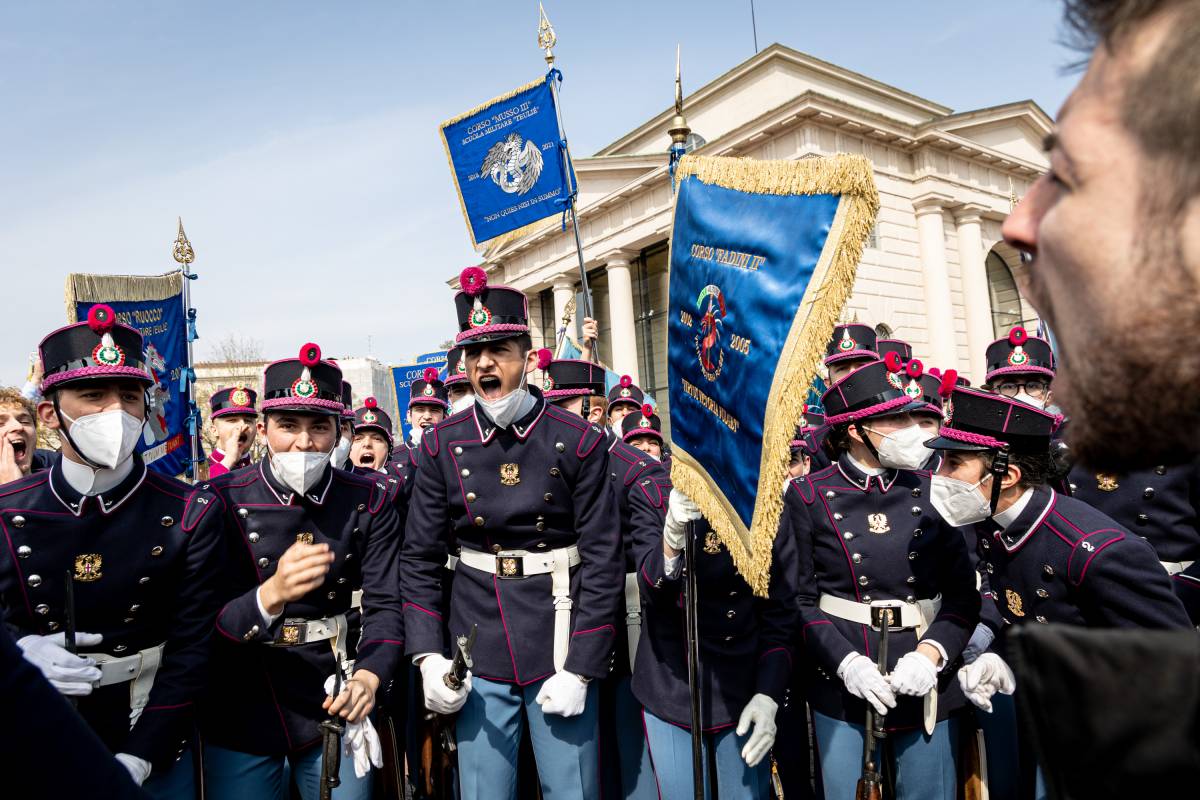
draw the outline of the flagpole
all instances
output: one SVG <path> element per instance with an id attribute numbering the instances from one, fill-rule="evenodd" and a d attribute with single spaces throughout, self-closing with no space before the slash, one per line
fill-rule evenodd
<path id="1" fill-rule="evenodd" d="M 582 244 L 577 217 L 576 198 L 576 188 L 573 183 L 568 186 L 567 206 L 571 222 L 577 254 L 583 300 L 583 317 L 594 318 Z M 549 70 L 553 71 L 555 59 L 553 51 L 557 38 L 540 2 L 539 11 L 538 46 L 543 49 L 546 62 Z M 551 78 L 549 82 L 554 102 L 558 129 L 561 139 L 561 146 L 564 152 L 568 167 L 565 171 L 570 182 L 571 172 L 569 166 L 572 162 L 563 127 L 559 96 L 555 80 Z M 591 357 L 593 363 L 597 358 L 596 347 L 592 346 Z"/>
<path id="2" fill-rule="evenodd" d="M 173 246 L 173 258 L 180 266 L 184 277 L 182 299 L 185 314 L 187 365 L 179 380 L 186 385 L 188 406 L 187 426 L 190 443 L 190 457 L 186 473 L 187 477 L 195 483 L 197 476 L 197 467 L 200 463 L 199 450 L 199 414 L 195 399 L 194 384 L 195 378 L 194 365 L 193 342 L 197 337 L 195 323 L 197 313 L 191 304 L 190 283 L 198 277 L 191 271 L 191 264 L 195 258 L 194 250 L 185 234 L 181 218 L 178 218 L 178 234 Z"/>

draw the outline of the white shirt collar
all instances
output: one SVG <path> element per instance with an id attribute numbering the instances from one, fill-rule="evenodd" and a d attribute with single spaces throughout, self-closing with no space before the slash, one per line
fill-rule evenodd
<path id="1" fill-rule="evenodd" d="M 1007 509 L 994 515 L 993 519 L 1006 530 L 1015 522 L 1031 500 L 1034 493 L 1033 488 L 1027 488 L 1019 498 Z"/>
<path id="2" fill-rule="evenodd" d="M 874 476 L 881 475 L 887 471 L 884 467 L 869 467 L 864 465 L 847 452 L 846 455 L 852 465 L 865 475 L 870 476 Z"/>
<path id="3" fill-rule="evenodd" d="M 105 493 L 118 485 L 132 472 L 134 459 L 130 457 L 113 469 L 103 469 L 97 470 L 71 459 L 64 454 L 60 461 L 63 477 L 70 486 L 81 495 L 94 496 Z"/>

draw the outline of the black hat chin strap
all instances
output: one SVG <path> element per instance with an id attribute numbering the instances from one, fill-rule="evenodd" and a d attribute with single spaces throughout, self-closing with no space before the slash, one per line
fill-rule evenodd
<path id="1" fill-rule="evenodd" d="M 590 415 L 591 405 L 591 395 L 584 395 L 582 399 L 581 415 L 586 421 Z"/>
<path id="2" fill-rule="evenodd" d="M 867 432 L 861 422 L 855 421 L 854 426 L 868 450 L 877 462 L 879 460 L 879 452 L 869 437 Z M 879 463 L 882 467 L 882 462 Z"/>
<path id="3" fill-rule="evenodd" d="M 996 513 L 1002 488 L 1002 481 L 1008 470 L 1009 464 L 1009 451 L 1007 446 L 995 452 L 990 470 L 993 480 L 990 497 L 990 506 L 991 516 Z"/>
<path id="4" fill-rule="evenodd" d="M 59 423 L 59 432 L 68 442 L 77 456 L 88 466 L 96 470 L 106 470 L 110 469 L 91 460 L 86 455 L 77 445 L 71 435 L 63 417 L 60 406 L 59 394 L 56 390 L 52 395 L 51 400 L 56 417 Z M 143 426 L 148 422 L 150 413 L 149 390 L 143 390 Z"/>

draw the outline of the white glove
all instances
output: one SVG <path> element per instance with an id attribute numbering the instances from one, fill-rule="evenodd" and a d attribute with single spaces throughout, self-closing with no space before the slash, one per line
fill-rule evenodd
<path id="1" fill-rule="evenodd" d="M 51 684 L 64 695 L 77 696 L 88 696 L 93 690 L 92 682 L 101 680 L 101 672 L 92 658 L 75 655 L 65 650 L 65 634 L 61 632 L 50 636 L 31 635 L 23 637 L 17 641 L 18 646 L 22 649 L 25 659 L 37 667 Z M 77 646 L 88 647 L 99 645 L 103 639 L 103 635 L 79 632 L 76 636 Z"/>
<path id="2" fill-rule="evenodd" d="M 958 670 L 958 678 L 963 692 L 974 705 L 988 713 L 992 711 L 991 697 L 997 692 L 1011 695 L 1015 689 L 1015 678 L 1011 670 L 1001 657 L 994 653 L 984 653 L 976 661 Z"/>
<path id="3" fill-rule="evenodd" d="M 889 676 L 889 683 L 894 692 L 898 694 L 921 697 L 927 694 L 936 687 L 937 670 L 929 658 L 914 650 L 902 656 Z"/>
<path id="4" fill-rule="evenodd" d="M 134 783 L 141 786 L 149 775 L 151 771 L 151 766 L 150 762 L 126 753 L 116 753 L 115 757 L 129 772 Z"/>
<path id="5" fill-rule="evenodd" d="M 382 756 L 381 743 L 376 730 L 370 718 L 366 716 L 357 723 L 346 723 L 342 741 L 344 755 L 353 761 L 356 777 L 361 779 L 368 774 L 372 766 L 382 769 Z M 333 696 L 335 677 L 331 676 L 325 682 L 325 691 L 328 696 Z"/>
<path id="6" fill-rule="evenodd" d="M 967 644 L 963 651 L 962 657 L 965 664 L 971 664 L 990 647 L 994 639 L 994 633 L 984 623 L 978 623 Z"/>
<path id="7" fill-rule="evenodd" d="M 453 661 L 438 654 L 432 654 L 425 657 L 420 664 L 425 703 L 428 709 L 440 714 L 447 715 L 457 712 L 465 703 L 472 686 L 471 673 L 468 672 L 462 686 L 457 692 L 445 685 L 444 676 L 449 673 Z"/>
<path id="8" fill-rule="evenodd" d="M 736 735 L 743 736 L 753 727 L 753 731 L 741 751 L 741 755 L 746 764 L 752 768 L 758 765 L 774 745 L 777 729 L 775 720 L 778 707 L 776 701 L 763 693 L 753 695 L 741 713 L 736 730 Z"/>
<path id="9" fill-rule="evenodd" d="M 565 717 L 577 716 L 583 712 L 586 704 L 588 686 L 580 676 L 568 671 L 560 670 L 546 680 L 536 696 L 536 701 L 542 708 L 543 714 L 555 714 Z"/>
<path id="10" fill-rule="evenodd" d="M 847 690 L 853 695 L 869 702 L 879 714 L 886 714 L 888 709 L 896 707 L 896 700 L 893 690 L 886 679 L 879 671 L 875 663 L 860 653 L 851 653 L 841 662 L 836 674 L 843 682 Z"/>
<path id="11" fill-rule="evenodd" d="M 677 551 L 682 551 L 685 546 L 686 528 L 688 522 L 699 520 L 702 516 L 701 511 L 691 499 L 678 489 L 672 489 L 669 496 L 668 510 L 664 526 L 663 537 L 667 545 Z"/>

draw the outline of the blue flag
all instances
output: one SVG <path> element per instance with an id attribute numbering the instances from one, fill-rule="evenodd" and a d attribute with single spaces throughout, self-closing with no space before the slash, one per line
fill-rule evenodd
<path id="1" fill-rule="evenodd" d="M 191 456 L 191 446 L 188 424 L 189 407 L 186 381 L 180 381 L 188 367 L 186 322 L 184 313 L 182 275 L 178 272 L 160 276 L 111 276 L 71 274 L 67 281 L 69 307 L 76 320 L 86 319 L 88 311 L 95 304 L 104 303 L 112 307 L 120 323 L 138 329 L 143 337 L 143 358 L 150 370 L 153 383 L 148 392 L 150 401 L 149 415 L 138 450 L 150 469 L 172 476 L 184 474 Z"/>
<path id="2" fill-rule="evenodd" d="M 685 156 L 677 167 L 678 184 L 670 252 L 668 327 L 668 365 L 674 484 L 696 502 L 731 554 L 738 569 L 756 593 L 766 597 L 774 537 L 782 510 L 782 491 L 794 429 L 801 418 L 818 363 L 852 286 L 864 242 L 875 219 L 879 203 L 870 163 L 860 156 L 776 162 Z"/>
<path id="3" fill-rule="evenodd" d="M 560 78 L 560 73 L 553 69 L 546 77 L 512 91 L 442 124 L 440 128 L 473 246 L 564 211 L 575 186 L 574 175 L 565 151 L 565 144 L 559 127 L 552 81 Z"/>

